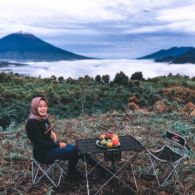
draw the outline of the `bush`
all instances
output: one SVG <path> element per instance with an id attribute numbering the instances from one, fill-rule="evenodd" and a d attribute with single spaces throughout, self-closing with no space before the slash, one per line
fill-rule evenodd
<path id="1" fill-rule="evenodd" d="M 95 82 L 100 83 L 102 82 L 100 74 L 99 76 L 98 74 L 95 78 Z"/>
<path id="2" fill-rule="evenodd" d="M 131 80 L 144 80 L 142 72 L 135 72 L 133 75 L 132 73 Z"/>
<path id="3" fill-rule="evenodd" d="M 128 79 L 128 75 L 127 77 L 121 70 L 121 72 L 116 74 L 113 82 L 119 85 L 128 85 L 129 77 Z"/>
<path id="4" fill-rule="evenodd" d="M 110 76 L 108 75 L 103 75 L 102 77 L 102 81 L 104 84 L 108 84 L 110 80 Z"/>

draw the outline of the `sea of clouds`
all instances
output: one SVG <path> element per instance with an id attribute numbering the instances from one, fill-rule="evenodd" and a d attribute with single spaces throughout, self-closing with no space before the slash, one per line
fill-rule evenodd
<path id="1" fill-rule="evenodd" d="M 142 72 L 145 79 L 152 78 L 158 76 L 168 75 L 170 73 L 174 74 L 186 75 L 190 77 L 195 77 L 195 65 L 191 64 L 176 64 L 160 63 L 156 63 L 150 60 L 119 59 L 119 60 L 114 59 L 106 60 L 85 60 L 69 61 L 47 62 L 28 62 L 26 66 L 17 66 L 1 67 L 0 72 L 4 71 L 5 72 L 12 72 L 35 77 L 47 78 L 55 75 L 56 77 L 63 76 L 65 79 L 69 77 L 76 79 L 83 76 L 88 75 L 94 77 L 99 74 L 99 75 L 103 75 L 107 74 L 110 75 L 111 81 L 115 77 L 116 73 L 123 71 L 127 76 L 131 77 L 132 74 L 136 72 Z"/>

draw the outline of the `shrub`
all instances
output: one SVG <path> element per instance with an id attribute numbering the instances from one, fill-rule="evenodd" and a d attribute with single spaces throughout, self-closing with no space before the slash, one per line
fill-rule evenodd
<path id="1" fill-rule="evenodd" d="M 102 81 L 104 84 L 108 84 L 110 80 L 110 76 L 108 75 L 103 75 L 102 77 Z"/>
<path id="2" fill-rule="evenodd" d="M 98 74 L 95 78 L 95 82 L 100 83 L 102 82 L 100 74 L 99 76 Z"/>
<path id="3" fill-rule="evenodd" d="M 116 74 L 113 82 L 118 84 L 119 85 L 127 85 L 128 84 L 128 80 L 129 80 L 128 76 L 126 76 L 121 70 L 121 72 Z"/>
<path id="4" fill-rule="evenodd" d="M 133 75 L 132 73 L 131 80 L 144 80 L 142 72 L 135 72 Z"/>

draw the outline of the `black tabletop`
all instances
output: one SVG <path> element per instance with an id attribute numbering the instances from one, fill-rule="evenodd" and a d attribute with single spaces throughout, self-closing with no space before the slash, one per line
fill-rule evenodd
<path id="1" fill-rule="evenodd" d="M 121 151 L 138 151 L 143 149 L 144 148 L 142 144 L 133 137 L 129 135 L 127 136 L 119 136 L 120 144 L 118 147 L 110 148 L 106 148 L 100 147 L 96 145 L 97 138 L 83 139 L 76 140 L 76 144 L 78 149 L 81 154 L 90 153 L 102 153 L 106 151 L 110 151 L 114 150 Z"/>

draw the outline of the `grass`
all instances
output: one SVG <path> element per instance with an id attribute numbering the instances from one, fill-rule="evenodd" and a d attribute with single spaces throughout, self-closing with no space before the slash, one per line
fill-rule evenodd
<path id="1" fill-rule="evenodd" d="M 90 116 L 86 115 L 77 118 L 64 120 L 56 120 L 54 116 L 51 117 L 53 127 L 61 140 L 65 140 L 71 143 L 74 143 L 76 139 L 98 136 L 101 133 L 108 130 L 112 130 L 121 135 L 133 135 L 145 146 L 149 148 L 159 147 L 163 144 L 162 132 L 167 129 L 183 134 L 194 151 L 195 150 L 194 129 L 194 125 L 193 120 L 184 118 L 177 113 L 158 114 L 152 113 L 147 114 L 130 112 L 124 113 L 113 112 L 104 114 Z M 7 132 L 0 131 L 0 151 L 1 155 L 0 162 L 0 194 L 4 195 L 9 194 L 59 194 L 79 195 L 86 194 L 85 182 L 77 183 L 69 183 L 65 180 L 57 191 L 48 182 L 44 180 L 33 187 L 31 180 L 31 164 L 30 159 L 32 154 L 30 144 L 26 136 L 24 125 L 22 125 L 18 128 L 10 128 Z M 135 161 L 136 172 L 138 187 L 137 194 L 193 194 L 195 190 L 195 180 L 194 176 L 195 172 L 195 156 L 193 151 L 191 157 L 185 165 L 184 171 L 181 180 L 181 184 L 172 184 L 164 188 L 158 188 L 155 180 L 148 181 L 138 176 L 145 169 L 148 162 L 146 155 L 142 152 Z M 111 194 L 128 194 L 124 186 L 120 183 L 111 182 L 100 194 L 102 195 Z M 92 179 L 92 190 L 99 187 L 98 186 L 101 182 L 98 181 L 98 176 L 94 175 Z M 79 162 L 79 167 L 83 170 L 82 164 Z M 128 167 L 126 171 L 128 174 Z"/>

